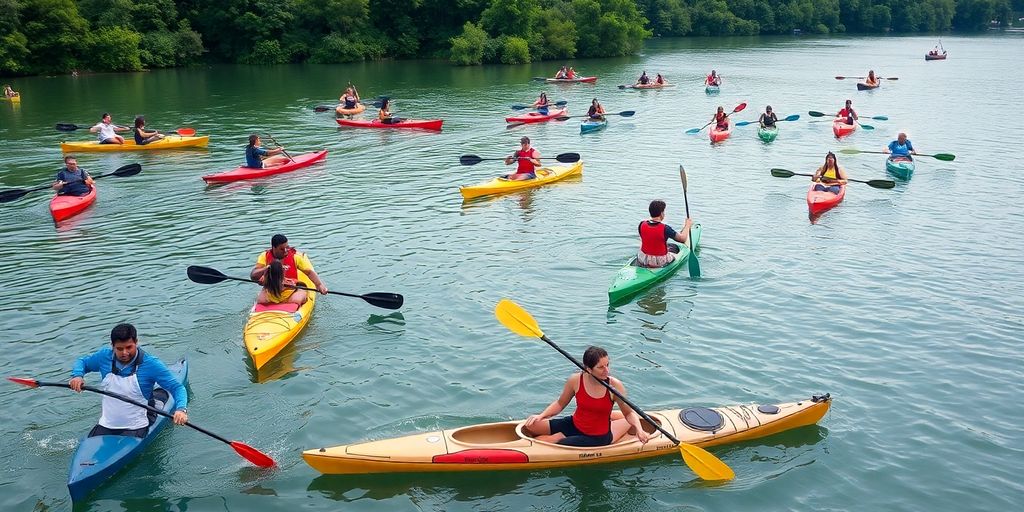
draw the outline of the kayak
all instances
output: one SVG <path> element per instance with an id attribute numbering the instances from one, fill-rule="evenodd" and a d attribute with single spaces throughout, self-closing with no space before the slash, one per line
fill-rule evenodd
<path id="1" fill-rule="evenodd" d="M 598 131 L 607 127 L 608 123 L 607 119 L 597 120 L 586 119 L 581 122 L 580 128 L 581 134 L 586 133 L 594 132 Z"/>
<path id="2" fill-rule="evenodd" d="M 91 437 L 84 437 L 80 442 L 71 460 L 68 478 L 68 488 L 72 501 L 80 501 L 85 498 L 108 479 L 140 455 L 153 441 L 156 437 L 172 420 L 158 414 L 150 425 L 148 433 L 142 438 L 132 436 L 106 435 Z M 179 382 L 186 385 L 188 374 L 188 362 L 183 359 L 167 367 Z M 175 402 L 173 396 L 169 396 L 161 410 L 170 413 L 174 408 Z"/>
<path id="3" fill-rule="evenodd" d="M 396 123 L 383 123 L 379 119 L 367 120 L 343 119 L 336 119 L 337 123 L 342 126 L 360 128 L 389 129 L 419 129 L 439 131 L 442 130 L 443 120 L 439 119 L 431 120 L 402 119 Z"/>
<path id="4" fill-rule="evenodd" d="M 539 168 L 535 171 L 538 178 L 526 180 L 509 180 L 503 177 L 495 178 L 489 181 L 475 185 L 461 187 L 460 192 L 465 200 L 490 195 L 512 192 L 537 187 L 558 181 L 568 177 L 581 174 L 583 169 L 583 162 L 579 161 L 572 164 Z"/>
<path id="5" fill-rule="evenodd" d="M 125 151 L 158 150 L 194 147 L 207 147 L 209 140 L 209 136 L 193 136 L 189 137 L 173 135 L 168 135 L 163 139 L 143 145 L 137 145 L 133 138 L 126 138 L 124 144 L 102 144 L 95 140 L 91 141 L 67 142 L 61 143 L 61 151 L 66 152 L 102 152 Z"/>
<path id="6" fill-rule="evenodd" d="M 651 435 L 648 443 L 642 444 L 632 435 L 626 435 L 615 444 L 597 447 L 578 447 L 561 445 L 537 440 L 523 429 L 524 421 L 505 421 L 416 434 L 395 438 L 307 450 L 302 455 L 306 463 L 319 472 L 327 474 L 407 473 L 518 470 L 536 470 L 585 466 L 671 455 L 679 456 L 679 449 L 662 434 L 646 422 L 641 423 Z M 678 440 L 705 448 L 753 440 L 817 423 L 829 409 L 832 398 L 826 394 L 795 402 L 759 405 L 739 405 L 711 408 L 702 407 L 653 411 L 647 413 Z"/>
<path id="7" fill-rule="evenodd" d="M 689 248 L 684 245 L 679 247 L 679 251 L 673 261 L 664 267 L 656 268 L 638 267 L 636 257 L 632 258 L 626 265 L 619 270 L 608 290 L 609 303 L 616 304 L 641 292 L 661 281 L 666 279 L 687 262 L 690 253 Z M 702 230 L 701 224 L 693 224 L 691 231 L 692 241 L 695 249 L 698 249 Z"/>
<path id="8" fill-rule="evenodd" d="M 758 127 L 757 134 L 760 139 L 761 140 L 766 143 L 770 143 L 776 139 L 778 135 L 778 126 L 774 127 L 764 128 Z"/>
<path id="9" fill-rule="evenodd" d="M 926 61 L 937 60 L 944 60 L 947 58 L 947 54 L 948 53 L 944 52 L 941 54 L 934 54 L 926 53 L 925 55 L 925 59 Z"/>
<path id="10" fill-rule="evenodd" d="M 591 77 L 586 77 L 566 78 L 562 79 L 552 78 L 545 78 L 546 83 L 589 83 L 596 82 L 597 78 L 596 76 L 589 76 Z"/>
<path id="11" fill-rule="evenodd" d="M 243 341 L 257 371 L 290 343 L 303 329 L 310 319 L 315 303 L 317 292 L 307 291 L 308 300 L 302 305 L 288 303 L 268 305 L 254 304 L 247 322 L 243 329 Z M 305 287 L 314 288 L 313 284 L 305 273 L 298 271 L 298 282 Z"/>
<path id="12" fill-rule="evenodd" d="M 0 97 L 0 100 L 7 101 L 11 102 L 12 104 L 15 103 L 20 103 L 21 101 L 21 95 L 19 94 L 8 99 L 6 96 Z"/>
<path id="13" fill-rule="evenodd" d="M 719 86 L 711 85 L 707 85 L 705 89 L 706 94 L 709 95 L 717 94 L 721 91 L 720 90 Z"/>
<path id="14" fill-rule="evenodd" d="M 339 115 L 353 115 L 361 113 L 365 111 L 366 107 L 361 103 L 357 103 L 356 108 L 347 109 L 342 106 L 336 107 L 336 113 Z"/>
<path id="15" fill-rule="evenodd" d="M 733 129 L 733 125 L 730 123 L 728 130 L 718 130 L 717 127 L 713 128 L 709 131 L 710 140 L 713 143 L 721 142 L 729 138 Z"/>
<path id="16" fill-rule="evenodd" d="M 908 180 L 910 179 L 915 169 L 915 163 L 911 157 L 904 157 L 890 157 L 886 159 L 886 170 L 899 179 Z"/>
<path id="17" fill-rule="evenodd" d="M 872 90 L 876 89 L 880 87 L 880 83 L 873 85 L 869 85 L 865 83 L 857 83 L 857 87 L 858 91 L 868 90 Z"/>
<path id="18" fill-rule="evenodd" d="M 833 132 L 836 138 L 840 138 L 852 134 L 857 128 L 857 124 L 850 125 L 840 120 L 833 120 Z"/>
<path id="19" fill-rule="evenodd" d="M 567 115 L 567 107 L 563 107 L 565 108 L 549 110 L 547 114 L 543 114 L 539 112 L 528 112 L 521 115 L 506 117 L 505 119 L 507 123 L 534 123 L 550 121 L 555 118 Z"/>
<path id="20" fill-rule="evenodd" d="M 207 183 L 223 183 L 249 179 L 260 178 L 292 171 L 309 166 L 326 158 L 327 150 L 322 150 L 318 152 L 303 154 L 295 156 L 292 161 L 278 166 L 267 168 L 255 168 L 240 166 L 233 170 L 204 176 L 201 178 Z"/>
<path id="21" fill-rule="evenodd" d="M 90 191 L 86 194 L 82 196 L 56 195 L 51 199 L 49 207 L 52 216 L 55 223 L 72 217 L 82 212 L 95 202 L 97 195 L 97 188 L 93 185 Z"/>
<path id="22" fill-rule="evenodd" d="M 810 215 L 818 215 L 838 205 L 844 199 L 846 190 L 846 185 L 840 185 L 840 190 L 838 194 L 834 194 L 826 191 L 814 191 L 815 184 L 813 182 L 808 190 L 806 199 Z"/>
<path id="23" fill-rule="evenodd" d="M 671 87 L 675 84 L 665 83 L 661 84 L 651 83 L 646 84 L 639 84 L 627 85 L 626 88 L 631 89 L 658 89 L 662 88 Z"/>

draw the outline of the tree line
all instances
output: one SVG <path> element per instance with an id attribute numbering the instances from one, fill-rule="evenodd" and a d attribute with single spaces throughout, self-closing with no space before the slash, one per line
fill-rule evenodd
<path id="1" fill-rule="evenodd" d="M 627 55 L 638 51 L 646 38 L 654 36 L 709 36 L 804 33 L 899 33 L 985 30 L 994 19 L 1008 26 L 1014 10 L 1024 12 L 1024 0 L 219 0 L 0 0 L 0 75 L 66 73 L 73 70 L 124 71 L 180 66 L 204 61 L 273 64 L 295 62 L 336 63 L 385 58 L 444 57 L 461 66 L 495 62 L 513 64 L 540 60 Z"/>

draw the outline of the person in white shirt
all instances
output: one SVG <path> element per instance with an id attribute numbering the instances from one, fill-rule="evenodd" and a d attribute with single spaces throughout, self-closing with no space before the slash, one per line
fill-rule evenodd
<path id="1" fill-rule="evenodd" d="M 89 129 L 91 133 L 98 133 L 98 136 L 100 144 L 124 144 L 125 138 L 115 133 L 129 131 L 129 128 L 112 124 L 110 113 L 102 113 L 101 121 Z"/>

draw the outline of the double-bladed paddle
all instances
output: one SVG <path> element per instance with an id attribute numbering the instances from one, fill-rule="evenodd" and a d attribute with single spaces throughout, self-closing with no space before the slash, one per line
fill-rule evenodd
<path id="1" fill-rule="evenodd" d="M 886 180 L 878 179 L 865 181 L 847 178 L 846 181 L 853 182 L 864 183 L 874 188 L 885 189 L 891 189 L 895 187 L 895 182 L 891 180 Z M 813 177 L 813 174 L 801 173 L 796 173 L 789 170 L 778 168 L 772 168 L 770 171 L 772 176 L 776 177 L 785 178 L 796 176 L 802 176 Z"/>
<path id="2" fill-rule="evenodd" d="M 52 188 L 52 184 L 27 189 L 12 189 L 4 191 L 0 191 L 0 203 L 12 201 L 18 199 L 31 192 Z M 142 168 L 140 164 L 135 163 L 123 166 L 110 173 L 94 175 L 90 177 L 94 180 L 108 176 L 126 177 L 133 176 L 141 172 Z"/>
<path id="3" fill-rule="evenodd" d="M 688 130 L 684 133 L 691 134 L 696 134 L 716 121 L 712 120 L 702 127 Z M 744 102 L 736 106 L 730 113 L 726 114 L 726 117 L 734 113 L 741 111 L 745 109 L 748 104 Z"/>
<path id="4" fill-rule="evenodd" d="M 841 80 L 849 78 L 854 79 L 866 79 L 869 77 L 863 76 L 859 76 L 855 77 L 851 76 L 850 77 L 844 76 L 835 76 L 835 79 Z M 900 79 L 897 77 L 884 77 L 876 76 L 875 78 L 878 80 L 890 80 L 895 81 Z"/>
<path id="5" fill-rule="evenodd" d="M 401 294 L 378 292 L 360 295 L 333 291 L 327 291 L 328 294 L 359 298 L 374 306 L 387 309 L 400 309 L 404 303 L 404 298 Z M 230 280 L 260 284 L 251 279 L 228 276 L 212 268 L 192 265 L 187 268 L 187 276 L 191 281 L 201 284 L 215 284 L 226 280 Z M 300 289 L 317 292 L 317 289 L 296 285 L 288 288 Z"/>
<path id="6" fill-rule="evenodd" d="M 689 250 L 688 261 L 688 265 L 689 273 L 691 278 L 699 278 L 701 274 L 699 262 L 696 255 L 692 241 L 692 227 L 687 234 L 687 241 Z M 687 187 L 687 179 L 684 167 L 680 164 L 679 172 L 684 195 L 684 201 L 687 219 L 691 218 L 688 206 Z"/>
<path id="7" fill-rule="evenodd" d="M 88 129 L 95 125 L 82 126 L 70 123 L 56 123 L 55 130 L 63 132 L 69 132 L 81 129 Z M 194 136 L 196 132 L 195 129 L 187 127 L 182 127 L 175 130 L 167 132 L 166 133 L 179 135 L 182 136 Z M 127 127 L 115 126 L 117 128 L 129 129 Z"/>
<path id="8" fill-rule="evenodd" d="M 605 116 L 613 116 L 615 115 L 625 117 L 630 117 L 635 115 L 635 111 L 623 111 L 616 113 L 609 113 L 599 114 Z M 589 118 L 590 116 L 588 113 L 587 115 L 569 116 L 561 116 L 554 118 L 555 120 L 562 121 L 574 118 Z"/>
<path id="9" fill-rule="evenodd" d="M 808 115 L 812 117 L 834 117 L 824 113 L 816 111 L 809 111 Z M 887 116 L 860 116 L 865 117 L 874 120 L 885 121 L 889 119 Z"/>
<path id="10" fill-rule="evenodd" d="M 318 105 L 313 107 L 314 112 L 321 112 L 332 111 L 336 109 L 340 104 L 334 105 Z M 374 107 L 379 108 L 384 100 L 390 98 L 387 96 L 382 96 L 378 96 L 376 100 L 366 103 L 367 104 Z"/>
<path id="11" fill-rule="evenodd" d="M 735 477 L 734 471 L 718 458 L 700 447 L 680 441 L 612 386 L 599 379 L 595 379 L 631 408 L 642 418 L 658 430 L 679 448 L 684 461 L 701 479 L 712 481 L 730 480 Z M 584 365 L 546 336 L 531 315 L 516 303 L 508 299 L 501 299 L 496 306 L 495 311 L 497 319 L 512 332 L 522 336 L 539 338 L 555 349 L 584 372 L 588 372 Z"/>
<path id="12" fill-rule="evenodd" d="M 274 467 L 275 463 L 272 458 L 256 449 L 238 441 L 231 441 L 195 425 L 189 421 L 184 424 L 204 434 L 229 445 L 241 456 L 255 465 L 264 468 Z M 173 419 L 173 415 L 164 411 L 116 393 L 90 386 L 84 385 L 82 390 L 93 392 L 114 398 L 136 406 L 158 415 Z M 7 377 L 11 381 L 31 388 L 46 387 L 55 387 L 70 388 L 69 383 L 51 382 L 45 382 L 27 378 Z"/>
<path id="13" fill-rule="evenodd" d="M 514 110 L 519 110 L 535 108 L 541 108 L 531 105 L 514 104 L 510 106 Z M 567 100 L 562 100 L 549 105 L 553 105 L 559 107 L 567 105 Z"/>
<path id="14" fill-rule="evenodd" d="M 795 121 L 800 119 L 800 115 L 794 114 L 782 119 L 778 119 L 779 122 L 784 121 Z M 742 121 L 735 124 L 736 127 L 745 126 L 751 124 L 758 123 L 758 121 Z"/>
<path id="15" fill-rule="evenodd" d="M 493 158 L 483 158 L 476 155 L 468 154 L 460 157 L 460 164 L 466 166 L 475 165 L 483 161 L 492 161 L 505 160 L 507 157 Z M 580 160 L 581 156 L 577 153 L 565 153 L 557 155 L 556 157 L 549 157 L 539 158 L 539 160 L 549 160 L 553 159 L 561 163 L 574 163 Z M 528 157 L 519 157 L 523 159 Z"/>
<path id="16" fill-rule="evenodd" d="M 282 153 L 294 163 L 294 159 L 283 147 L 271 134 L 265 132 L 264 134 L 269 140 L 282 149 Z"/>
<path id="17" fill-rule="evenodd" d="M 943 161 L 954 161 L 956 157 L 954 154 L 944 153 L 940 153 L 936 154 L 917 154 L 912 156 L 917 157 L 921 156 L 925 157 L 931 157 Z M 839 150 L 840 153 L 847 154 L 858 154 L 862 153 L 869 154 L 891 154 L 880 151 L 872 151 L 860 150 L 853 148 L 846 148 Z"/>

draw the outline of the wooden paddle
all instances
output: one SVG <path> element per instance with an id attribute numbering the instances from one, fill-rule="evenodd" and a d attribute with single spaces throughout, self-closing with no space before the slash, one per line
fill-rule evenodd
<path id="1" fill-rule="evenodd" d="M 294 159 L 283 147 L 271 134 L 265 132 L 264 135 L 272 142 L 276 145 L 282 149 L 282 153 L 294 163 Z"/>
<path id="2" fill-rule="evenodd" d="M 716 121 L 712 120 L 702 127 L 688 130 L 684 133 L 690 134 L 694 134 L 698 133 Z M 747 105 L 745 102 L 736 106 L 730 113 L 726 114 L 726 118 L 733 113 L 735 113 L 744 110 Z"/>
<path id="3" fill-rule="evenodd" d="M 835 76 L 835 79 L 840 80 L 849 78 L 854 79 L 867 79 L 866 76 L 849 77 L 843 76 Z M 877 76 L 879 77 L 874 77 L 878 80 L 890 80 L 895 81 L 900 79 L 897 77 L 883 77 Z"/>
<path id="4" fill-rule="evenodd" d="M 688 261 L 688 265 L 689 273 L 691 278 L 699 278 L 701 275 L 699 262 L 692 243 L 692 227 L 687 234 L 687 242 L 689 250 Z M 681 164 L 679 170 L 680 177 L 684 194 L 684 201 L 687 219 L 691 218 L 688 206 L 687 187 L 687 179 L 684 168 Z"/>
<path id="5" fill-rule="evenodd" d="M 795 121 L 800 119 L 800 115 L 794 114 L 782 119 L 778 119 L 777 122 L 788 121 Z M 736 127 L 745 126 L 750 124 L 754 124 L 760 121 L 742 121 L 735 124 Z"/>
<path id="6" fill-rule="evenodd" d="M 400 309 L 404 303 L 404 298 L 401 294 L 378 292 L 361 295 L 332 291 L 327 291 L 328 294 L 359 298 L 374 306 L 387 309 Z M 249 282 L 259 284 L 258 282 L 250 279 L 227 276 L 215 269 L 195 265 L 187 267 L 187 276 L 191 281 L 201 284 L 215 284 L 227 280 Z M 290 288 L 319 292 L 317 289 L 296 285 L 288 287 Z"/>
<path id="7" fill-rule="evenodd" d="M 617 113 L 606 113 L 601 115 L 609 116 L 616 115 L 624 117 L 630 117 L 635 115 L 635 111 L 622 111 Z M 589 115 L 581 115 L 577 116 L 562 116 L 554 118 L 555 120 L 562 121 L 574 118 L 589 118 Z"/>
<path id="8" fill-rule="evenodd" d="M 521 110 L 526 109 L 539 108 L 532 105 L 515 104 L 510 106 L 514 110 Z M 567 105 L 567 100 L 562 100 L 551 104 L 555 106 L 560 107 Z"/>
<path id="9" fill-rule="evenodd" d="M 700 478 L 711 481 L 730 480 L 735 477 L 734 471 L 719 459 L 700 447 L 680 441 L 612 386 L 599 379 L 595 379 L 631 408 L 642 418 L 653 426 L 671 441 L 679 447 L 683 460 Z M 495 313 L 499 321 L 511 331 L 522 336 L 540 338 L 572 362 L 583 371 L 589 373 L 583 364 L 548 338 L 542 331 L 532 316 L 517 304 L 508 299 L 501 299 L 496 306 Z"/>
<path id="10" fill-rule="evenodd" d="M 808 114 L 812 117 L 825 117 L 830 115 L 821 112 L 815 111 L 809 111 Z M 887 116 L 860 116 L 870 119 L 874 120 L 885 121 L 889 119 Z M 835 117 L 834 115 L 829 117 Z"/>
<path id="11" fill-rule="evenodd" d="M 922 156 L 925 157 L 931 157 L 943 161 L 954 161 L 956 157 L 954 154 L 944 153 L 940 153 L 936 154 L 917 154 L 911 156 L 918 157 Z M 858 154 L 862 153 L 869 154 L 891 154 L 880 151 L 872 151 L 860 150 L 853 148 L 844 148 L 839 151 L 840 153 L 847 154 Z"/>
<path id="12" fill-rule="evenodd" d="M 492 161 L 505 160 L 507 157 L 493 158 L 483 158 L 476 155 L 468 154 L 460 157 L 460 164 L 466 166 L 475 165 L 483 161 Z M 552 158 L 550 157 L 541 158 L 538 160 L 549 160 L 553 159 L 561 163 L 574 163 L 580 160 L 580 155 L 577 153 L 564 153 Z"/>
<path id="13" fill-rule="evenodd" d="M 12 201 L 18 199 L 31 192 L 52 188 L 52 183 L 50 184 L 28 189 L 13 189 L 0 191 L 0 203 Z M 94 175 L 90 177 L 94 180 L 108 176 L 126 177 L 133 176 L 140 173 L 142 169 L 140 164 L 135 163 L 123 166 L 110 173 Z"/>
<path id="14" fill-rule="evenodd" d="M 238 441 L 230 441 L 220 436 L 186 421 L 185 425 L 229 445 L 241 456 L 255 465 L 264 468 L 274 467 L 275 463 L 272 458 L 256 449 Z M 173 419 L 173 415 L 161 410 L 116 393 L 111 392 L 106 390 L 85 385 L 82 390 L 88 391 L 108 396 L 139 407 L 156 414 Z M 7 377 L 11 381 L 31 388 L 46 387 L 55 387 L 70 388 L 69 383 L 51 382 L 45 382 L 27 378 Z"/>
<path id="15" fill-rule="evenodd" d="M 885 189 L 891 189 L 895 187 L 895 182 L 890 180 L 885 180 L 879 179 L 866 181 L 847 178 L 847 182 L 853 182 L 864 183 L 874 188 Z M 794 176 L 802 176 L 813 177 L 813 174 L 799 173 L 779 168 L 772 168 L 770 171 L 773 177 L 788 178 Z"/>

